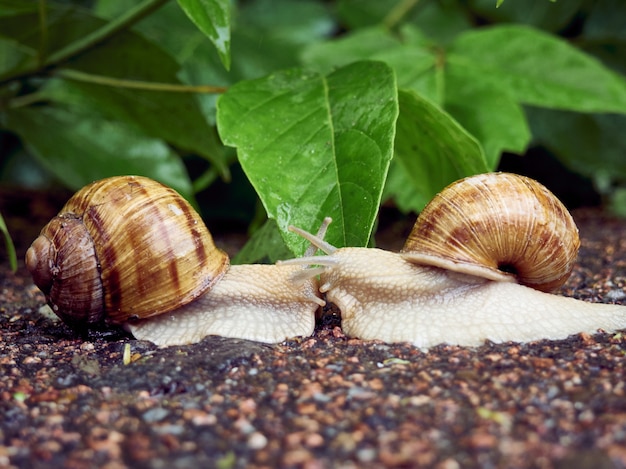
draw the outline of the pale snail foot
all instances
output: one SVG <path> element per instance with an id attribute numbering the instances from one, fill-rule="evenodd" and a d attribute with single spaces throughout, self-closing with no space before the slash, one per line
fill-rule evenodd
<path id="1" fill-rule="evenodd" d="M 597 304 L 541 292 L 515 283 L 493 281 L 461 274 L 451 274 L 443 269 L 409 264 L 398 258 L 395 273 L 378 270 L 378 277 L 356 299 L 352 288 L 329 287 L 335 280 L 331 272 L 322 289 L 329 288 L 328 301 L 336 304 L 342 312 L 342 326 L 346 335 L 389 342 L 408 342 L 425 349 L 441 344 L 468 346 L 478 346 L 488 340 L 495 343 L 510 342 L 527 342 L 544 339 L 557 340 L 582 332 L 597 333 L 599 329 L 609 332 L 626 327 L 626 306 Z M 381 301 L 365 295 L 365 291 L 375 291 L 377 286 L 403 270 L 412 270 L 411 277 L 417 285 L 405 285 L 405 292 L 411 294 L 398 296 L 388 295 Z"/>
<path id="2" fill-rule="evenodd" d="M 211 335 L 250 340 L 266 343 L 278 343 L 290 338 L 301 336 L 310 336 L 313 332 L 315 324 L 315 312 L 319 306 L 323 306 L 324 301 L 317 297 L 318 285 L 316 279 L 306 279 L 280 284 L 281 292 L 277 292 L 276 269 L 284 269 L 285 277 L 291 277 L 303 269 L 299 267 L 280 267 L 256 264 L 231 266 L 230 270 L 211 291 L 192 302 L 172 312 L 133 323 L 128 323 L 126 327 L 136 339 L 150 341 L 159 346 L 184 345 L 199 342 L 205 337 Z"/>

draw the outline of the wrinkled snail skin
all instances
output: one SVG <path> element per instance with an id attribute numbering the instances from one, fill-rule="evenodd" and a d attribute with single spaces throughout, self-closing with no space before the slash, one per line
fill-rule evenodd
<path id="1" fill-rule="evenodd" d="M 192 343 L 212 334 L 272 343 L 313 332 L 315 312 L 324 302 L 319 296 L 317 279 L 295 275 L 303 268 L 271 265 L 230 266 L 228 256 L 216 247 L 208 230 L 195 210 L 174 190 L 147 178 L 136 176 L 120 176 L 97 181 L 79 190 L 44 228 L 27 252 L 26 263 L 35 283 L 44 293 L 51 308 L 62 320 L 76 329 L 85 329 L 101 323 L 123 325 L 137 338 L 151 341 L 160 346 Z"/>
<path id="2" fill-rule="evenodd" d="M 421 213 L 402 253 L 396 253 L 370 248 L 336 248 L 295 226 L 289 228 L 327 254 L 285 261 L 283 263 L 318 266 L 310 271 L 320 277 L 320 292 L 341 311 L 343 330 L 348 336 L 392 342 L 408 342 L 425 349 L 441 344 L 476 346 L 487 340 L 497 343 L 510 341 L 523 342 L 544 339 L 562 339 L 581 332 L 611 331 L 626 328 L 626 306 L 596 304 L 547 293 L 565 282 L 573 266 L 579 244 L 577 229 L 570 215 L 555 197 L 536 181 L 505 173 L 489 173 L 458 181 L 442 191 L 422 213 L 427 219 L 424 227 Z M 432 207 L 433 203 L 452 204 L 452 207 Z M 531 263 L 526 262 L 524 250 L 530 250 Z M 466 249 L 467 245 L 477 247 L 478 255 Z M 487 215 L 487 221 L 480 219 L 480 211 Z M 511 273 L 497 270 L 504 265 Z M 512 238 L 507 232 L 508 227 L 513 229 Z M 437 225 L 438 219 L 444 223 L 444 227 Z M 457 224 L 451 214 L 460 218 Z M 466 188 L 470 195 L 464 199 Z"/>
<path id="3" fill-rule="evenodd" d="M 543 292 L 509 281 L 495 281 L 434 267 L 413 264 L 396 253 L 370 248 L 340 248 L 329 256 L 329 262 L 320 278 L 320 290 L 326 294 L 326 300 L 336 305 L 341 312 L 343 330 L 346 336 L 381 340 L 389 343 L 408 342 L 425 349 L 441 344 L 477 346 L 488 340 L 497 343 L 512 341 L 523 342 L 545 339 L 565 339 L 570 335 L 582 332 L 595 333 L 599 330 L 612 331 L 626 327 L 626 306 L 591 303 Z"/>
<path id="4" fill-rule="evenodd" d="M 197 342 L 210 335 L 252 340 L 267 343 L 278 343 L 290 338 L 301 336 L 306 337 L 312 335 L 315 324 L 315 311 L 325 303 L 318 296 L 318 282 L 314 279 L 293 280 L 294 275 L 302 271 L 302 267 L 265 265 L 233 265 L 222 279 L 206 294 L 174 311 L 148 319 L 128 323 L 126 327 L 136 339 L 150 341 L 160 346 L 183 345 Z"/>

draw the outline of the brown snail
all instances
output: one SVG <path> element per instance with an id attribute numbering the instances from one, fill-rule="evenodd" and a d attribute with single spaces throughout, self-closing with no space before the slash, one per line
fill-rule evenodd
<path id="1" fill-rule="evenodd" d="M 269 342 L 279 342 L 289 337 L 313 333 L 315 310 L 325 303 L 319 297 L 317 280 L 294 275 L 302 268 L 270 265 L 229 265 L 228 255 L 214 246 L 213 240 L 200 217 L 184 199 L 172 189 L 150 179 L 136 176 L 121 176 L 96 181 L 77 192 L 44 228 L 27 252 L 26 264 L 37 286 L 43 291 L 52 310 L 66 323 L 79 328 L 102 322 L 126 325 L 136 338 L 153 341 L 161 346 L 196 342 L 211 334 Z"/>
<path id="2" fill-rule="evenodd" d="M 626 306 L 595 304 L 547 293 L 564 283 L 572 270 L 579 244 L 578 231 L 569 213 L 553 194 L 535 180 L 507 173 L 491 173 L 470 177 L 451 184 L 430 202 L 420 215 L 402 251 L 397 253 L 371 248 L 335 248 L 318 237 L 294 227 L 289 228 L 307 239 L 327 255 L 289 260 L 281 263 L 317 265 L 309 273 L 320 276 L 320 291 L 341 310 L 343 331 L 349 336 L 393 342 L 408 342 L 426 348 L 443 343 L 472 346 L 488 340 L 495 342 L 561 339 L 575 333 L 626 328 Z"/>

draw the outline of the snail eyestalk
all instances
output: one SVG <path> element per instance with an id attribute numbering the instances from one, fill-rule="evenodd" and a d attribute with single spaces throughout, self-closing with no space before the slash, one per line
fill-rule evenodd
<path id="1" fill-rule="evenodd" d="M 295 272 L 290 278 L 295 282 L 299 282 L 311 279 L 321 274 L 326 270 L 326 266 L 337 265 L 337 260 L 330 256 L 338 249 L 333 246 L 324 240 L 325 235 L 328 227 L 332 221 L 332 217 L 325 217 L 316 235 L 314 235 L 300 228 L 290 225 L 288 229 L 311 243 L 309 247 L 305 252 L 303 257 L 285 260 L 280 260 L 275 263 L 280 266 L 299 265 L 306 267 L 301 271 Z M 314 254 L 319 249 L 329 255 L 326 256 L 315 256 Z"/>

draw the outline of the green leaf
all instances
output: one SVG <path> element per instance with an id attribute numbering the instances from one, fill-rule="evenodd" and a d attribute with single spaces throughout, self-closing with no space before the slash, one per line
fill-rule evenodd
<path id="1" fill-rule="evenodd" d="M 36 12 L 38 8 L 38 2 L 33 1 L 17 0 L 0 0 L 0 16 L 9 16 L 21 13 Z"/>
<path id="2" fill-rule="evenodd" d="M 193 201 L 190 182 L 185 169 L 179 158 L 160 140 L 143 136 L 120 123 L 51 106 L 14 109 L 7 112 L 6 127 L 20 136 L 24 143 L 37 158 L 40 163 L 70 188 L 77 189 L 96 179 L 121 174 L 135 174 L 148 176 L 161 181 L 177 190 L 185 197 Z"/>
<path id="3" fill-rule="evenodd" d="M 287 249 L 276 223 L 274 220 L 267 220 L 252 236 L 242 249 L 237 253 L 231 261 L 233 264 L 270 263 L 274 263 L 278 260 L 284 260 L 292 257 L 291 252 Z"/>
<path id="4" fill-rule="evenodd" d="M 428 2 L 418 2 L 417 6 L 405 20 L 415 27 L 419 28 L 427 37 L 438 42 L 439 46 L 448 44 L 459 34 L 463 31 L 469 29 L 473 26 L 470 17 L 465 9 L 459 1 L 432 1 Z"/>
<path id="5" fill-rule="evenodd" d="M 56 102 L 71 103 L 113 119 L 118 119 L 152 137 L 165 140 L 185 150 L 199 154 L 217 166 L 221 173 L 227 171 L 215 133 L 206 120 L 195 97 L 189 93 L 175 93 L 164 91 L 138 90 L 115 86 L 109 86 L 67 79 L 54 79 L 47 82 L 41 92 L 43 96 Z M 135 34 L 125 33 L 117 36 L 101 46 L 67 64 L 68 68 L 91 74 L 142 81 L 181 84 L 176 75 L 180 67 L 173 59 L 152 43 Z"/>
<path id="6" fill-rule="evenodd" d="M 578 50 L 563 40 L 530 27 L 515 25 L 506 25 L 475 30 L 460 35 L 451 48 L 447 56 L 450 66 L 473 68 L 472 77 L 481 77 L 482 84 L 507 89 L 512 98 L 519 102 L 544 107 L 587 112 L 611 112 L 626 113 L 626 80 L 608 69 L 596 59 Z"/>
<path id="7" fill-rule="evenodd" d="M 178 0 L 178 3 L 188 16 L 198 27 L 202 31 L 210 38 L 217 50 L 224 66 L 227 70 L 230 69 L 230 44 L 231 8 L 229 0 Z"/>
<path id="8" fill-rule="evenodd" d="M 229 86 L 243 79 L 259 78 L 280 69 L 291 68 L 299 65 L 299 57 L 303 44 L 316 41 L 332 32 L 334 25 L 329 10 L 317 1 L 303 0 L 296 2 L 289 0 L 259 0 L 240 5 L 232 34 L 231 53 L 234 59 L 228 73 L 220 65 L 216 52 L 205 44 L 191 38 L 186 42 L 187 47 L 177 55 L 183 66 L 183 71 L 180 76 L 185 81 L 196 84 L 209 83 L 225 86 Z M 214 119 L 216 95 L 201 95 L 200 98 L 205 114 Z M 168 32 L 171 28 L 170 20 L 166 25 Z"/>
<path id="9" fill-rule="evenodd" d="M 1 213 L 0 214 L 0 230 L 3 234 L 5 243 L 5 247 L 7 251 L 10 267 L 14 273 L 17 269 L 17 258 L 15 248 L 9 232 Z"/>
<path id="10" fill-rule="evenodd" d="M 389 1 L 371 0 L 338 0 L 336 9 L 338 16 L 342 23 L 352 30 L 380 24 L 391 10 L 402 0 Z"/>
<path id="11" fill-rule="evenodd" d="M 325 215 L 333 217 L 334 221 L 329 230 L 327 240 L 338 246 L 365 246 L 368 242 L 374 223 L 392 153 L 395 123 L 398 113 L 395 78 L 391 69 L 381 62 L 357 62 L 324 76 L 295 69 L 279 72 L 261 79 L 239 82 L 218 100 L 218 129 L 225 144 L 237 147 L 241 164 L 260 197 L 270 218 L 275 220 L 289 247 L 295 254 L 302 254 L 307 246 L 305 241 L 286 231 L 290 224 L 315 232 Z"/>
<path id="12" fill-rule="evenodd" d="M 403 28 L 402 33 L 402 41 L 381 27 L 374 27 L 355 31 L 335 40 L 319 43 L 315 43 L 304 49 L 302 53 L 302 60 L 305 65 L 323 73 L 327 73 L 338 67 L 346 65 L 359 60 L 377 60 L 385 62 L 394 69 L 397 77 L 398 87 L 406 89 L 412 89 L 434 101 L 441 101 L 441 96 L 437 82 L 437 67 L 438 57 L 429 41 L 424 38 L 419 31 L 411 27 Z"/>
<path id="13" fill-rule="evenodd" d="M 455 36 L 461 31 L 470 27 L 468 16 L 464 8 L 460 8 L 457 1 L 438 1 L 422 2 L 411 0 L 398 0 L 393 2 L 376 0 L 340 0 L 337 6 L 337 13 L 342 25 L 347 25 L 349 31 L 374 26 L 384 26 L 388 29 L 393 29 L 397 26 L 403 27 L 407 25 L 416 26 L 430 38 L 445 43 Z"/>
<path id="14" fill-rule="evenodd" d="M 35 9 L 27 9 L 23 11 L 18 10 L 12 13 L 9 9 L 6 15 L 0 15 L 0 35 L 7 41 L 5 47 L 12 43 L 11 52 L 4 60 L 12 65 L 0 69 L 0 79 L 18 74 L 29 69 L 34 69 L 41 58 L 42 47 L 43 43 L 38 16 Z M 79 34 L 88 33 L 80 30 L 81 25 L 69 26 L 67 20 L 67 9 L 60 10 L 52 9 L 48 14 L 47 34 L 45 47 L 46 51 L 56 48 L 60 48 L 77 38 Z M 17 55 L 21 56 L 18 60 Z"/>
<path id="15" fill-rule="evenodd" d="M 482 144 L 489 170 L 494 170 L 498 165 L 501 153 L 505 151 L 524 153 L 531 139 L 531 133 L 522 106 L 517 102 L 500 86 L 488 86 L 481 81 L 481 77 L 476 75 L 474 68 L 451 64 L 446 73 L 446 84 L 445 109 L 468 131 Z"/>
<path id="16" fill-rule="evenodd" d="M 415 195 L 415 203 L 409 204 L 406 197 L 406 188 L 400 188 L 403 192 L 404 208 L 419 211 L 427 201 L 449 183 L 466 176 L 489 171 L 482 149 L 476 140 L 448 114 L 427 100 L 413 92 L 400 90 L 399 95 L 400 114 L 398 119 L 395 143 L 395 157 L 404 170 L 406 178 L 399 180 L 403 184 L 408 181 Z"/>
<path id="17" fill-rule="evenodd" d="M 291 0 L 256 0 L 241 5 L 237 19 L 237 27 L 239 31 L 251 29 L 256 32 L 263 32 L 263 42 L 267 40 L 281 42 L 285 44 L 294 44 L 303 45 L 331 35 L 336 27 L 335 20 L 326 4 L 317 0 L 299 0 L 295 2 Z"/>
<path id="18" fill-rule="evenodd" d="M 0 38 L 0 76 L 7 74 L 13 73 L 18 70 L 23 70 L 34 57 L 34 53 L 31 49 L 11 40 Z"/>
<path id="19" fill-rule="evenodd" d="M 155 138 L 161 138 L 178 147 L 202 156 L 215 165 L 223 175 L 228 173 L 215 132 L 210 126 L 200 109 L 197 99 L 193 94 L 137 90 L 68 80 L 62 82 L 52 79 L 44 83 L 41 96 L 59 102 L 81 100 L 84 107 L 91 107 L 96 113 L 120 120 Z M 158 46 L 133 31 L 123 31 L 104 43 L 65 63 L 65 67 L 90 74 L 139 81 L 180 84 L 177 75 L 181 69 L 175 60 Z M 66 7 L 55 7 L 48 10 L 48 36 L 47 47 L 49 51 L 57 50 L 103 26 L 106 22 L 81 9 L 70 9 Z M 37 15 L 21 15 L 14 17 L 0 18 L 0 29 L 8 32 L 27 48 L 31 48 L 34 56 L 39 44 L 39 21 Z"/>
<path id="20" fill-rule="evenodd" d="M 405 168 L 400 164 L 398 159 L 394 158 L 390 166 L 383 195 L 383 201 L 392 200 L 395 206 L 403 213 L 418 212 L 428 203 L 429 199 L 427 194 L 415 189 L 410 176 Z"/>
<path id="21" fill-rule="evenodd" d="M 530 108 L 528 112 L 533 134 L 537 141 L 552 150 L 566 166 L 579 173 L 594 178 L 597 182 L 607 181 L 604 185 L 609 186 L 614 182 L 626 182 L 626 138 L 623 131 L 626 126 L 626 116 L 618 115 L 594 114 L 581 114 L 570 112 Z"/>

